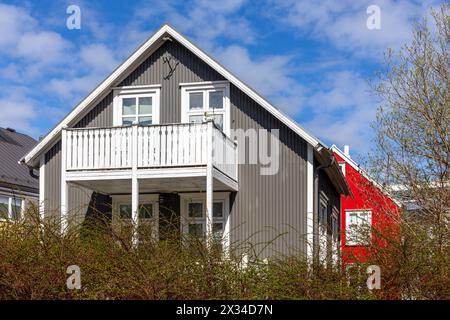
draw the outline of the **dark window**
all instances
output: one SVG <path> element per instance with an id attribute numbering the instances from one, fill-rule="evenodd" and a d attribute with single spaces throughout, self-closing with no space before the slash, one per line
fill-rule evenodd
<path id="1" fill-rule="evenodd" d="M 119 206 L 119 210 L 120 218 L 123 219 L 131 219 L 132 215 L 132 208 L 130 204 L 122 204 Z"/>
<path id="2" fill-rule="evenodd" d="M 139 218 L 144 219 L 148 219 L 152 218 L 153 212 L 153 205 L 150 203 L 146 203 L 148 204 L 141 204 L 139 208 Z"/>
<path id="3" fill-rule="evenodd" d="M 340 238 L 340 232 L 339 219 L 339 215 L 337 211 L 338 210 L 333 210 L 333 213 L 331 219 L 331 226 L 333 238 L 335 240 L 339 240 Z"/>
<path id="4" fill-rule="evenodd" d="M 327 224 L 327 217 L 328 207 L 327 202 L 323 201 L 320 202 L 320 203 L 318 219 L 319 225 L 326 226 Z"/>

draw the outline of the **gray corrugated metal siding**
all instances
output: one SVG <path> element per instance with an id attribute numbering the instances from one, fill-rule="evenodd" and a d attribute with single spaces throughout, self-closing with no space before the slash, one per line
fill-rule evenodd
<path id="1" fill-rule="evenodd" d="M 235 200 L 231 209 L 231 218 L 232 242 L 240 242 L 246 240 L 258 245 L 258 250 L 262 250 L 266 243 L 285 233 L 262 252 L 263 257 L 273 254 L 274 252 L 287 253 L 291 250 L 300 250 L 304 252 L 306 248 L 303 240 L 306 228 L 306 155 L 307 143 L 259 105 L 231 84 L 230 90 L 231 106 L 231 128 L 280 129 L 280 172 L 273 176 L 261 176 L 259 165 L 239 165 L 239 192 L 232 196 Z M 161 104 L 160 117 L 161 123 L 179 122 L 181 118 L 181 94 L 179 83 L 223 80 L 223 77 L 175 41 L 165 43 L 118 85 L 140 85 L 161 84 Z M 60 161 L 58 144 L 46 155 L 46 196 L 52 199 L 48 203 L 58 208 L 60 199 Z M 112 93 L 104 99 L 76 125 L 77 127 L 94 126 L 112 126 Z M 168 71 L 168 66 L 163 63 L 163 56 L 168 53 L 180 61 L 171 79 L 164 79 Z M 82 196 L 73 190 L 69 196 L 76 201 L 82 201 L 75 198 Z"/>

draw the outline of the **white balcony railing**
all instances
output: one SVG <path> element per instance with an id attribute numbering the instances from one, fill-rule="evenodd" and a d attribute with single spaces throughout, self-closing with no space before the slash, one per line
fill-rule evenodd
<path id="1" fill-rule="evenodd" d="M 193 123 L 191 124 L 177 124 L 142 126 L 115 127 L 105 128 L 84 128 L 80 129 L 66 128 L 63 134 L 63 151 L 65 155 L 65 167 L 67 171 L 126 169 L 132 168 L 134 162 L 133 155 L 137 154 L 137 169 L 161 167 L 196 166 L 206 165 L 208 160 L 208 133 L 212 134 L 212 162 L 215 167 L 233 179 L 237 181 L 237 145 L 213 125 L 208 131 L 208 123 Z M 136 142 L 137 152 L 133 152 L 133 142 Z"/>

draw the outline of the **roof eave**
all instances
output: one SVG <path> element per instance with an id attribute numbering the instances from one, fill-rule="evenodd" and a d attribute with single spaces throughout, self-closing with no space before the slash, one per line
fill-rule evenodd
<path id="1" fill-rule="evenodd" d="M 347 196 L 351 196 L 351 192 L 347 182 L 341 171 L 338 164 L 335 161 L 331 166 L 325 169 L 326 173 L 332 182 L 339 194 Z M 334 157 L 333 153 L 330 149 L 323 145 L 320 145 L 316 150 L 317 161 L 318 160 L 320 164 L 326 163 L 329 158 L 333 156 Z"/>

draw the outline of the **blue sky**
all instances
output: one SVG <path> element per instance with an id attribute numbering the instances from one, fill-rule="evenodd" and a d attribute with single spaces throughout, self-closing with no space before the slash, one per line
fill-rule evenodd
<path id="1" fill-rule="evenodd" d="M 367 82 L 380 67 L 384 51 L 389 47 L 397 48 L 411 38 L 411 27 L 414 21 L 425 15 L 428 7 L 437 5 L 442 1 L 341 0 L 337 1 L 283 0 L 264 0 L 258 1 L 232 0 L 210 1 L 203 0 L 177 1 L 4 1 L 0 2 L 0 127 L 12 127 L 36 137 L 46 133 L 91 90 L 97 85 L 140 44 L 166 21 L 186 35 L 225 66 L 327 144 L 350 145 L 353 154 L 363 155 L 370 150 L 372 136 L 371 123 L 374 119 L 379 102 L 368 90 Z M 73 3 L 81 8 L 81 30 L 69 30 L 66 26 L 66 9 Z M 381 30 L 369 30 L 366 26 L 368 5 L 378 5 L 381 10 Z"/>

